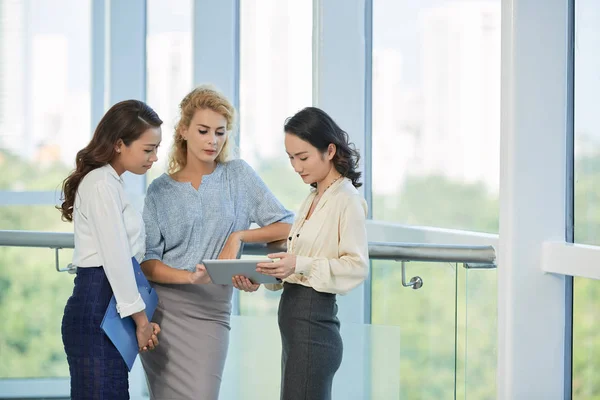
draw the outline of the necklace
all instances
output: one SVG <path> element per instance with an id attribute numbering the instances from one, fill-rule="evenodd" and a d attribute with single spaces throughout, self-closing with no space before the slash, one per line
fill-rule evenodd
<path id="1" fill-rule="evenodd" d="M 296 232 L 294 232 L 296 237 L 300 237 L 300 232 L 304 226 L 305 222 L 307 221 L 314 211 L 315 210 L 318 203 L 324 193 L 337 181 L 341 178 L 342 178 L 342 175 L 340 175 L 330 183 L 320 195 L 317 194 L 313 200 L 312 204 L 309 208 L 308 212 L 301 224 L 298 228 Z M 288 240 L 292 240 L 293 235 L 288 238 Z"/>
<path id="2" fill-rule="evenodd" d="M 313 199 L 313 201 L 310 208 L 309 209 L 308 215 L 310 216 L 316 207 L 318 203 L 326 191 L 336 182 L 341 178 L 342 178 L 342 175 L 340 175 L 335 179 L 325 188 L 321 194 L 318 194 L 318 191 L 317 193 Z"/>
<path id="3" fill-rule="evenodd" d="M 320 195 L 317 196 L 322 197 L 323 194 L 337 181 L 341 178 L 342 178 L 342 175 L 340 175 L 332 181 L 323 191 Z"/>

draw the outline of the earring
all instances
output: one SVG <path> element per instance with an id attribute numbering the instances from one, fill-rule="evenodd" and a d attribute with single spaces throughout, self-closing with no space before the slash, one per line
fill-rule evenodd
<path id="1" fill-rule="evenodd" d="M 120 149 L 116 149 L 116 152 L 120 154 L 121 152 L 121 150 Z"/>

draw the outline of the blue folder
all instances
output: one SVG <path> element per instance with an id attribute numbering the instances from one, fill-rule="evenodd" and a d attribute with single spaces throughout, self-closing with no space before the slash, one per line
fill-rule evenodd
<path id="1" fill-rule="evenodd" d="M 107 308 L 102 322 L 100 326 L 120 353 L 127 365 L 130 372 L 139 351 L 136 333 L 136 325 L 131 315 L 122 319 L 117 311 L 115 295 L 113 295 Z M 132 263 L 139 292 L 146 306 L 145 311 L 150 322 L 157 306 L 158 300 L 158 296 L 145 277 L 137 260 L 132 257 Z"/>

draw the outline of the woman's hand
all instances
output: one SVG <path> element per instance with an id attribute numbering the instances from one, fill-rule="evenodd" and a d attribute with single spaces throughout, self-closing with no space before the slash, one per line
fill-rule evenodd
<path id="1" fill-rule="evenodd" d="M 240 250 L 242 243 L 242 234 L 239 232 L 233 232 L 228 238 L 221 252 L 218 257 L 218 259 L 236 259 Z"/>
<path id="2" fill-rule="evenodd" d="M 249 279 L 244 276 L 238 275 L 232 277 L 232 283 L 234 287 L 240 290 L 242 290 L 246 292 L 254 292 L 259 289 L 260 284 L 253 284 Z"/>
<path id="3" fill-rule="evenodd" d="M 158 324 L 152 322 L 136 326 L 136 335 L 138 343 L 139 351 L 144 352 L 149 350 L 153 350 L 159 344 L 157 336 L 160 332 L 160 328 Z"/>
<path id="4" fill-rule="evenodd" d="M 198 264 L 196 265 L 196 269 L 194 272 L 190 272 L 189 279 L 189 283 L 194 284 L 207 284 L 212 283 L 211 279 L 206 270 L 205 266 L 202 264 Z"/>
<path id="5" fill-rule="evenodd" d="M 282 252 L 283 253 L 278 253 L 268 254 L 267 258 L 274 259 L 278 259 L 280 260 L 270 263 L 257 263 L 257 272 L 268 275 L 278 278 L 282 280 L 293 274 L 295 272 L 296 264 L 296 255 Z"/>

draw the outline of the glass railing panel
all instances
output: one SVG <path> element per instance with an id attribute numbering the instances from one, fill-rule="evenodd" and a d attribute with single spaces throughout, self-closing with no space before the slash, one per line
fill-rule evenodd
<path id="1" fill-rule="evenodd" d="M 372 272 L 372 324 L 396 326 L 400 329 L 400 344 L 399 399 L 453 399 L 455 394 L 455 362 L 456 274 L 456 265 L 447 263 L 432 263 L 412 262 L 406 263 L 406 282 L 418 275 L 423 281 L 423 287 L 416 290 L 403 287 L 401 263 L 390 261 L 374 261 Z"/>
<path id="2" fill-rule="evenodd" d="M 459 398 L 474 400 L 496 400 L 497 339 L 497 269 L 475 268 L 465 269 L 460 265 L 464 278 L 464 290 L 459 290 L 459 308 L 464 318 L 459 318 L 459 328 L 458 342 L 465 344 L 459 351 L 460 357 L 464 362 L 462 373 L 464 378 L 464 395 Z"/>
<path id="3" fill-rule="evenodd" d="M 48 378 L 69 377 L 68 368 L 61 338 L 61 321 L 66 302 L 72 291 L 74 276 L 66 273 L 58 273 L 55 268 L 55 250 L 46 249 L 0 247 L 0 320 L 0 379 L 21 378 Z M 70 262 L 73 250 L 60 250 L 59 258 L 63 267 Z"/>
<path id="4" fill-rule="evenodd" d="M 261 317 L 270 316 L 276 316 L 278 308 L 281 291 L 272 291 L 265 288 L 262 284 L 256 292 L 249 293 L 242 291 L 234 290 L 234 301 L 239 301 L 239 314 L 243 316 Z M 244 255 L 240 258 L 247 259 L 264 259 L 266 256 Z"/>
<path id="5" fill-rule="evenodd" d="M 456 399 L 465 400 L 468 398 L 466 390 L 467 380 L 467 327 L 467 298 L 466 294 L 467 280 L 467 270 L 463 268 L 464 264 L 458 264 L 456 279 L 456 291 L 457 295 L 456 300 Z"/>
<path id="6" fill-rule="evenodd" d="M 69 394 L 69 371 L 61 335 L 61 326 L 65 305 L 73 289 L 73 282 L 75 275 L 56 271 L 56 250 L 41 248 L 7 247 L 0 246 L 0 337 L 0 398 L 66 398 Z M 140 361 L 137 361 L 130 376 L 130 392 L 133 400 L 143 398 L 145 383 Z M 73 249 L 60 249 L 58 262 L 59 268 L 66 268 L 72 259 Z"/>
<path id="7" fill-rule="evenodd" d="M 333 398 L 341 400 L 354 399 L 392 400 L 400 398 L 400 331 L 399 327 L 346 323 L 342 323 L 341 333 L 344 344 L 344 354 L 342 364 L 334 379 Z M 225 368 L 220 398 L 227 400 L 257 400 L 279 398 L 281 371 L 281 342 L 276 317 L 259 317 L 233 316 L 229 350 Z"/>
<path id="8" fill-rule="evenodd" d="M 574 30 L 575 34 L 574 59 L 574 153 L 574 178 L 571 182 L 574 200 L 572 220 L 574 232 L 574 243 L 600 246 L 600 214 L 598 210 L 600 195 L 600 187 L 598 183 L 600 176 L 600 123 L 597 105 L 597 94 L 600 88 L 598 47 L 599 43 L 600 3 L 596 0 L 574 0 Z M 600 369 L 600 320 L 599 316 L 600 302 L 600 281 L 578 277 L 573 279 L 572 334 L 572 400 L 585 400 L 600 399 L 600 379 L 598 373 Z"/>
<path id="9" fill-rule="evenodd" d="M 598 314 L 598 306 L 600 302 L 600 282 L 590 279 L 574 278 L 573 307 L 573 323 L 572 358 L 573 362 L 572 395 L 573 400 L 590 400 L 600 398 L 600 379 L 598 379 L 598 371 L 600 367 L 600 340 L 598 334 L 599 319 Z"/>

